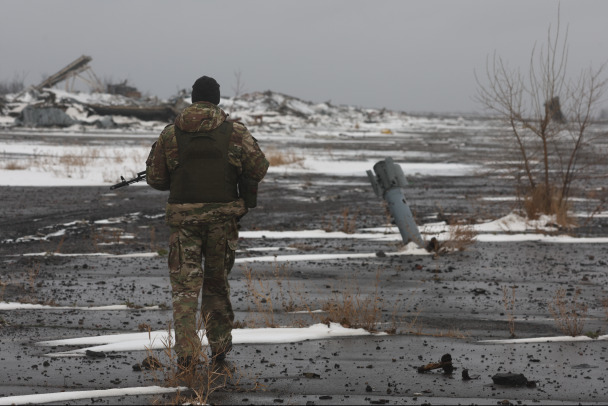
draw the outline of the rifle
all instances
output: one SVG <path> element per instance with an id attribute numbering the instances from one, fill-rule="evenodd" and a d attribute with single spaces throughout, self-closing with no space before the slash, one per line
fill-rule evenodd
<path id="1" fill-rule="evenodd" d="M 146 179 L 146 171 L 142 171 L 138 173 L 137 172 L 137 177 L 127 180 L 121 175 L 121 182 L 115 184 L 110 187 L 110 190 L 112 190 L 126 186 L 130 185 L 130 184 L 142 181 Z"/>

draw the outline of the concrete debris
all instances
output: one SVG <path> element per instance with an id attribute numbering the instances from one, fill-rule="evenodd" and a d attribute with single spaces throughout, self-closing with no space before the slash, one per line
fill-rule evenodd
<path id="1" fill-rule="evenodd" d="M 107 84 L 106 89 L 109 94 L 120 95 L 136 99 L 140 99 L 142 95 L 138 90 L 138 89 L 132 86 L 127 85 L 127 80 L 125 79 L 124 81 L 116 84 Z"/>
<path id="2" fill-rule="evenodd" d="M 497 385 L 517 387 L 521 387 L 525 386 L 531 388 L 536 387 L 536 381 L 529 381 L 523 374 L 507 373 L 499 373 L 492 376 L 493 383 Z"/>
<path id="3" fill-rule="evenodd" d="M 18 118 L 20 124 L 29 127 L 67 127 L 76 123 L 65 111 L 65 109 L 58 106 L 44 106 L 28 105 L 21 111 L 21 115 Z"/>

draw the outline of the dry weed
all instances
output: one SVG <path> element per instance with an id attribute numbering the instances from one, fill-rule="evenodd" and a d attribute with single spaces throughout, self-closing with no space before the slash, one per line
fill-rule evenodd
<path id="1" fill-rule="evenodd" d="M 276 327 L 274 316 L 274 310 L 272 296 L 270 293 L 270 282 L 268 281 L 264 282 L 250 267 L 246 266 L 244 273 L 246 280 L 247 290 L 250 297 L 252 298 L 257 314 L 263 318 L 263 325 L 267 327 Z M 254 319 L 253 324 L 257 324 Z"/>
<path id="2" fill-rule="evenodd" d="M 266 327 L 276 327 L 275 314 L 275 307 L 281 309 L 286 313 L 301 311 L 311 312 L 303 297 L 304 294 L 301 286 L 293 283 L 290 278 L 290 274 L 289 263 L 275 263 L 272 271 L 267 274 L 261 273 L 257 273 L 249 267 L 245 267 L 244 274 L 246 279 L 247 291 L 252 300 L 259 319 L 251 319 L 248 324 L 252 326 L 262 325 Z M 273 295 L 273 287 L 270 285 L 277 285 Z"/>
<path id="3" fill-rule="evenodd" d="M 323 216 L 322 220 L 323 224 L 322 229 L 327 232 L 339 231 L 343 232 L 347 234 L 351 234 L 355 233 L 357 229 L 356 224 L 358 213 L 351 213 L 349 208 L 347 207 L 342 210 L 340 215 L 335 218 L 330 218 L 327 222 Z"/>
<path id="4" fill-rule="evenodd" d="M 40 263 L 35 262 L 29 269 L 28 267 L 26 281 L 28 285 L 29 289 L 29 291 L 33 293 L 35 291 L 36 287 L 36 279 L 37 279 L 41 269 L 41 267 Z"/>
<path id="5" fill-rule="evenodd" d="M 345 327 L 362 328 L 371 332 L 377 331 L 382 318 L 382 300 L 379 295 L 379 289 L 381 270 L 379 269 L 376 273 L 375 287 L 373 294 L 364 295 L 357 286 L 348 286 L 336 293 L 322 304 L 322 308 L 326 313 L 323 319 L 324 322 L 335 322 L 339 323 Z"/>
<path id="6" fill-rule="evenodd" d="M 509 330 L 511 339 L 515 337 L 515 318 L 514 314 L 515 304 L 515 294 L 516 286 L 512 286 L 510 294 L 509 295 L 509 290 L 507 286 L 503 286 L 502 291 L 503 289 L 503 304 L 507 317 Z"/>
<path id="7" fill-rule="evenodd" d="M 27 168 L 27 166 L 19 163 L 17 162 L 12 161 L 7 163 L 2 167 L 6 170 L 23 170 Z"/>
<path id="8" fill-rule="evenodd" d="M 554 215 L 556 219 L 557 224 L 565 228 L 571 228 L 576 226 L 576 219 L 569 215 L 570 205 L 567 200 L 563 199 L 556 190 L 552 190 L 547 193 L 542 185 L 539 185 L 533 189 L 523 192 L 523 207 L 526 214 L 529 219 L 538 219 L 539 215 L 543 214 Z"/>
<path id="9" fill-rule="evenodd" d="M 147 357 L 141 365 L 157 384 L 167 387 L 188 387 L 187 393 L 178 391 L 168 403 L 177 405 L 186 404 L 210 404 L 209 399 L 212 394 L 219 390 L 223 390 L 229 385 L 234 387 L 238 390 L 242 390 L 239 386 L 243 376 L 240 371 L 228 362 L 219 362 L 211 358 L 208 354 L 208 348 L 197 343 L 192 343 L 192 347 L 198 349 L 192 358 L 198 361 L 189 366 L 180 365 L 176 354 L 173 350 L 174 345 L 171 324 L 168 324 L 168 333 L 162 341 L 163 348 L 161 352 L 162 358 L 157 357 L 152 349 L 154 343 L 151 337 L 151 330 L 148 328 L 151 345 L 146 349 Z M 204 334 L 202 317 L 197 317 L 197 330 Z M 255 391 L 260 387 L 259 383 L 253 378 L 253 384 L 249 391 Z"/>
<path id="10" fill-rule="evenodd" d="M 556 293 L 553 299 L 549 304 L 549 310 L 559 329 L 564 333 L 574 337 L 580 335 L 583 331 L 585 320 L 588 310 L 588 306 L 580 301 L 581 290 L 577 288 L 574 293 L 571 299 L 567 299 L 567 292 L 564 288 L 559 288 Z"/>
<path id="11" fill-rule="evenodd" d="M 454 224 L 450 226 L 448 241 L 447 239 L 442 245 L 446 249 L 450 251 L 463 251 L 467 249 L 476 242 L 477 232 L 473 227 L 469 225 L 458 224 Z"/>
<path id="12" fill-rule="evenodd" d="M 265 155 L 271 166 L 279 166 L 295 164 L 302 166 L 305 158 L 294 153 L 290 151 L 280 151 L 273 147 L 265 149 Z"/>
<path id="13" fill-rule="evenodd" d="M 8 282 L 5 282 L 0 280 L 0 301 L 2 301 L 4 300 L 4 296 L 6 289 L 8 286 Z"/>
<path id="14" fill-rule="evenodd" d="M 430 334 L 429 335 L 433 337 L 438 337 L 453 338 L 464 339 L 468 337 L 469 335 L 468 333 L 462 332 L 457 328 L 451 328 L 444 330 L 439 330 L 434 333 Z"/>

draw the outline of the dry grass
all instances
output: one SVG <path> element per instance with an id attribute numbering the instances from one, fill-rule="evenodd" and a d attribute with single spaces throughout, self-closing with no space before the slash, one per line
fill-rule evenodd
<path id="1" fill-rule="evenodd" d="M 553 299 L 549 304 L 549 310 L 559 329 L 564 333 L 574 337 L 580 335 L 583 331 L 586 317 L 588 310 L 588 306 L 580 301 L 581 290 L 577 288 L 570 299 L 567 298 L 568 295 L 566 289 L 560 288 L 557 291 Z"/>
<path id="2" fill-rule="evenodd" d="M 515 304 L 515 294 L 516 286 L 512 286 L 510 292 L 508 286 L 503 286 L 503 304 L 507 317 L 509 330 L 511 339 L 515 337 L 515 318 L 514 314 Z"/>
<path id="3" fill-rule="evenodd" d="M 4 296 L 7 286 L 8 288 L 9 283 L 4 281 L 0 280 L 0 301 L 4 301 Z"/>
<path id="4" fill-rule="evenodd" d="M 14 161 L 10 161 L 12 162 L 8 162 L 2 166 L 6 170 L 23 170 L 27 168 L 27 166 Z"/>
<path id="5" fill-rule="evenodd" d="M 256 313 L 245 322 L 237 322 L 236 327 L 254 327 L 258 326 L 271 327 L 277 327 L 277 312 L 281 312 L 281 320 L 285 321 L 285 314 L 292 318 L 288 321 L 293 325 L 303 327 L 312 322 L 320 322 L 327 323 L 334 322 L 350 328 L 362 328 L 370 332 L 374 332 L 383 330 L 390 333 L 396 333 L 397 325 L 404 320 L 399 320 L 399 311 L 397 302 L 392 302 L 391 319 L 387 327 L 382 313 L 389 313 L 381 294 L 381 270 L 377 270 L 373 290 L 369 292 L 364 292 L 355 281 L 346 282 L 337 288 L 332 288 L 332 294 L 316 303 L 309 304 L 310 293 L 305 291 L 302 285 L 294 283 L 291 279 L 288 264 L 275 264 L 273 270 L 267 273 L 255 272 L 249 267 L 244 268 L 244 273 L 246 280 L 247 292 L 252 302 L 253 308 L 248 308 Z M 320 308 L 322 313 L 312 312 Z"/>
<path id="6" fill-rule="evenodd" d="M 265 281 L 254 272 L 252 268 L 247 267 L 244 271 L 248 293 L 252 300 L 255 307 L 255 310 L 262 319 L 262 324 L 267 327 L 276 327 L 274 316 L 274 309 L 269 280 Z M 258 323 L 257 319 L 251 322 L 254 326 Z"/>
<path id="7" fill-rule="evenodd" d="M 476 242 L 476 240 L 478 233 L 473 226 L 455 222 L 451 220 L 448 227 L 448 236 L 446 240 L 440 243 L 437 239 L 433 238 L 429 243 L 427 248 L 430 252 L 434 252 L 435 256 L 446 254 L 453 252 L 465 251 Z"/>
<path id="8" fill-rule="evenodd" d="M 378 295 L 378 285 L 376 285 L 375 292 L 370 295 L 362 294 L 359 288 L 351 286 L 345 289 L 329 298 L 323 303 L 322 308 L 326 313 L 322 321 L 326 323 L 331 322 L 336 322 L 347 328 L 362 328 L 368 331 L 373 332 L 378 331 L 378 326 L 381 321 L 382 311 L 382 306 L 380 298 Z"/>
<path id="9" fill-rule="evenodd" d="M 356 224 L 358 215 L 359 212 L 351 213 L 349 208 L 345 207 L 342 211 L 340 215 L 335 217 L 331 217 L 326 221 L 324 216 L 322 219 L 323 224 L 322 229 L 327 232 L 339 231 L 343 232 L 347 234 L 352 234 L 356 232 L 357 228 Z"/>
<path id="10" fill-rule="evenodd" d="M 74 178 L 85 178 L 94 167 L 98 167 L 104 182 L 114 182 L 120 177 L 125 165 L 140 167 L 145 163 L 149 145 L 141 148 L 118 149 L 114 148 L 106 149 L 95 147 L 68 147 L 58 152 L 54 152 L 39 150 L 34 150 L 31 158 L 8 162 L 0 164 L 6 170 L 32 170 L 52 173 L 56 176 Z"/>
<path id="11" fill-rule="evenodd" d="M 163 339 L 160 357 L 156 357 L 156 352 L 152 350 L 154 344 L 151 338 L 151 330 L 148 326 L 150 345 L 147 349 L 147 357 L 142 363 L 142 367 L 155 383 L 165 387 L 189 387 L 188 393 L 178 392 L 167 403 L 172 405 L 193 404 L 199 404 L 203 405 L 210 404 L 210 395 L 219 390 L 225 390 L 229 385 L 239 391 L 256 391 L 261 385 L 253 378 L 249 389 L 244 389 L 239 386 L 244 375 L 228 362 L 217 362 L 208 355 L 208 348 L 197 343 L 193 343 L 192 347 L 199 349 L 193 356 L 199 363 L 186 367 L 179 365 L 177 355 L 173 350 L 174 346 L 171 330 L 171 324 L 169 324 L 166 339 Z M 203 322 L 200 316 L 197 321 L 197 330 L 202 331 Z M 157 399 L 155 403 L 160 403 L 161 399 Z"/>
<path id="12" fill-rule="evenodd" d="M 14 281 L 12 279 L 8 281 L 0 282 L 0 300 L 3 300 L 5 292 L 8 286 L 13 286 L 16 292 L 18 292 L 22 295 L 15 298 L 16 302 L 27 304 L 39 304 L 51 306 L 57 306 L 57 304 L 53 298 L 44 298 L 39 295 L 38 288 L 42 286 L 42 282 L 38 280 L 42 268 L 40 263 L 34 260 L 27 268 L 24 272 L 16 275 L 18 279 Z"/>
<path id="13" fill-rule="evenodd" d="M 536 188 L 525 191 L 521 197 L 524 210 L 529 219 L 537 219 L 541 214 L 554 215 L 556 219 L 556 223 L 565 228 L 571 228 L 576 226 L 576 218 L 569 216 L 570 204 L 564 199 L 555 190 L 551 190 L 547 193 L 543 186 L 537 186 Z"/>
<path id="14" fill-rule="evenodd" d="M 476 242 L 477 232 L 472 226 L 468 225 L 459 224 L 455 224 L 450 226 L 448 239 L 441 245 L 446 249 L 450 251 L 463 251 L 467 249 Z"/>
<path id="15" fill-rule="evenodd" d="M 303 156 L 300 156 L 291 151 L 281 151 L 275 148 L 270 147 L 270 148 L 265 149 L 264 153 L 271 166 L 281 166 L 295 164 L 302 166 L 305 159 Z"/>

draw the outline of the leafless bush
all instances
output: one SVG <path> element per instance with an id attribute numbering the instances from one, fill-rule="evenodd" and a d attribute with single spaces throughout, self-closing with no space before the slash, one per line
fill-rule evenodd
<path id="1" fill-rule="evenodd" d="M 604 77 L 605 64 L 598 69 L 590 68 L 580 73 L 579 77 L 572 78 L 565 76 L 568 59 L 567 28 L 564 35 L 561 30 L 558 10 L 557 27 L 553 33 L 549 27 L 546 44 L 538 50 L 534 46 L 527 72 L 510 68 L 505 60 L 495 54 L 486 64 L 486 84 L 476 76 L 478 87 L 477 101 L 490 111 L 495 113 L 509 125 L 513 145 L 520 157 L 521 164 L 518 170 L 524 180 L 521 187 L 528 216 L 534 218 L 540 214 L 558 215 L 558 220 L 564 221 L 575 180 L 584 180 L 587 175 L 582 157 L 583 151 L 589 151 L 595 140 L 590 130 L 593 116 L 606 89 L 607 81 Z"/>

